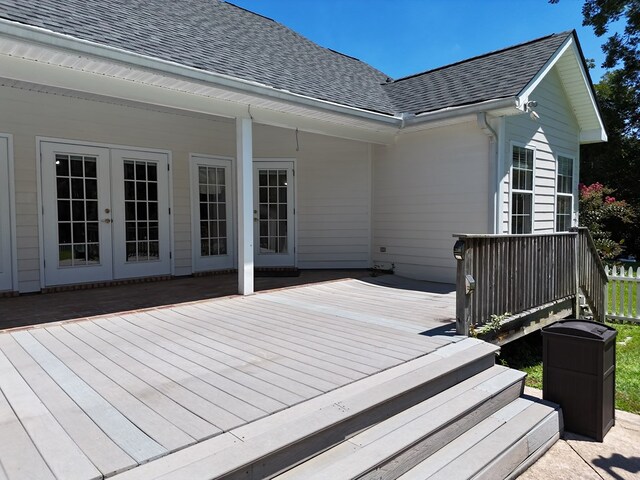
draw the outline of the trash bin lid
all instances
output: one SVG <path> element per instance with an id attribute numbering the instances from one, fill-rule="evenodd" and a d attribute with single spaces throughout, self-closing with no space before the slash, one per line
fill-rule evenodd
<path id="1" fill-rule="evenodd" d="M 576 337 L 587 338 L 597 340 L 606 340 L 617 335 L 617 331 L 613 328 L 603 324 L 584 320 L 569 319 L 567 320 L 562 320 L 543 328 L 541 333 L 554 333 L 568 335 Z"/>

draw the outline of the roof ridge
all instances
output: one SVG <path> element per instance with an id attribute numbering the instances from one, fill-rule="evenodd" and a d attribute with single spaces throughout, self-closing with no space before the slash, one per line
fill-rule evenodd
<path id="1" fill-rule="evenodd" d="M 569 30 L 557 33 L 553 33 L 548 35 L 496 50 L 465 59 L 438 67 L 413 74 L 393 80 L 393 82 L 382 84 L 383 85 L 390 85 L 427 74 L 469 62 L 475 60 L 488 57 L 494 55 L 518 48 L 549 39 L 555 37 L 572 34 L 575 30 Z"/>
<path id="2" fill-rule="evenodd" d="M 225 3 L 231 6 L 249 13 L 254 15 L 265 19 L 281 25 L 280 23 L 275 20 L 271 18 L 253 11 L 249 10 L 245 8 L 230 2 L 231 1 L 225 0 L 221 0 L 221 3 Z"/>

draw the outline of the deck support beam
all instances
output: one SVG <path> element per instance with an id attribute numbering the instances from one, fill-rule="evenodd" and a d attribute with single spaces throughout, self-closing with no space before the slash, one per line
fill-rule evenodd
<path id="1" fill-rule="evenodd" d="M 238 293 L 242 295 L 249 295 L 254 293 L 254 258 L 253 205 L 253 162 L 252 139 L 252 120 L 248 118 L 236 118 L 237 161 L 236 165 L 238 220 Z"/>

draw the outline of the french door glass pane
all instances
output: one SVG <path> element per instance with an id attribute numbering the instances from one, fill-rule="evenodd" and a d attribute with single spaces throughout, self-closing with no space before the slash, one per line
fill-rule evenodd
<path id="1" fill-rule="evenodd" d="M 273 169 L 259 170 L 258 177 L 259 223 L 259 237 L 260 253 L 264 254 L 273 253 L 288 254 L 287 219 L 287 188 L 288 183 L 287 170 Z"/>
<path id="2" fill-rule="evenodd" d="M 221 167 L 199 166 L 198 169 L 200 217 L 200 256 L 208 256 L 227 255 L 227 244 L 228 240 L 226 224 L 227 220 L 226 215 L 227 208 L 226 197 L 226 178 L 225 169 Z"/>
<path id="3" fill-rule="evenodd" d="M 88 265 L 95 265 L 100 263 L 100 251 L 98 229 L 97 176 L 97 158 L 92 156 L 56 154 L 55 158 L 56 166 L 56 192 L 57 214 L 58 244 L 58 263 L 60 267 L 74 267 Z"/>
<path id="4" fill-rule="evenodd" d="M 158 206 L 157 163 L 138 160 L 124 160 L 124 167 L 125 231 L 126 251 L 126 259 L 127 263 L 136 262 L 142 262 L 159 260 L 160 256 L 158 237 Z"/>

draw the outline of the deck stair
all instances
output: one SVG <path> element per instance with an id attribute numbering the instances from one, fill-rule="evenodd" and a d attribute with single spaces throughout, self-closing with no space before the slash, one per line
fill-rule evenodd
<path id="1" fill-rule="evenodd" d="M 113 477 L 118 480 L 173 479 L 243 479 L 276 478 L 280 480 L 297 479 L 340 479 L 507 478 L 518 473 L 550 447 L 558 437 L 562 425 L 557 407 L 521 397 L 525 374 L 494 364 L 497 347 L 474 339 L 463 339 L 440 348 L 435 352 L 361 380 Z"/>

